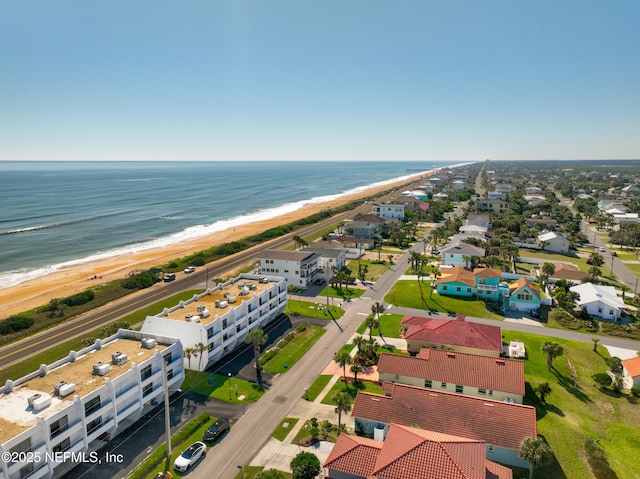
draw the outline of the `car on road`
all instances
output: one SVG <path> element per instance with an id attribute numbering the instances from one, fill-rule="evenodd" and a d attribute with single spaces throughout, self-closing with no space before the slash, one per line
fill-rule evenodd
<path id="1" fill-rule="evenodd" d="M 606 252 L 606 249 L 603 247 L 599 247 L 599 251 L 602 252 Z"/>
<path id="2" fill-rule="evenodd" d="M 228 419 L 220 418 L 215 421 L 203 434 L 203 440 L 206 442 L 213 442 L 229 429 L 229 423 Z"/>
<path id="3" fill-rule="evenodd" d="M 169 273 L 171 274 L 166 274 L 163 279 L 164 282 L 171 282 L 175 280 L 176 278 L 176 277 L 175 273 Z"/>
<path id="4" fill-rule="evenodd" d="M 194 443 L 187 449 L 175 460 L 174 465 L 174 469 L 178 472 L 185 472 L 192 466 L 202 457 L 206 455 L 206 445 L 202 442 L 199 441 Z"/>
<path id="5" fill-rule="evenodd" d="M 617 252 L 613 251 L 611 252 L 611 256 L 617 256 Z"/>
<path id="6" fill-rule="evenodd" d="M 188 266 L 188 267 L 184 269 L 184 273 L 187 274 L 195 272 L 195 267 L 191 266 Z"/>

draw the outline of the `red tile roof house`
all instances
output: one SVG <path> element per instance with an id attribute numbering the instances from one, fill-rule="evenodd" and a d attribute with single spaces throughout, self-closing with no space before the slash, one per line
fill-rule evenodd
<path id="1" fill-rule="evenodd" d="M 497 326 L 468 322 L 461 318 L 456 320 L 429 318 L 416 316 L 406 316 L 402 321 L 401 327 L 404 338 L 407 342 L 407 350 L 411 353 L 416 354 L 423 348 L 440 348 L 451 347 L 455 351 L 486 356 L 499 357 L 503 350 L 501 328 Z"/>
<path id="2" fill-rule="evenodd" d="M 494 399 L 499 401 L 508 400 L 522 405 L 525 392 L 524 365 L 522 361 L 498 358 L 434 349 L 423 349 L 417 358 L 386 353 L 381 353 L 377 368 L 380 382 L 392 382 L 477 397 Z"/>
<path id="3" fill-rule="evenodd" d="M 341 434 L 323 466 L 328 469 L 326 477 L 330 479 L 380 478 L 389 479 L 512 479 L 512 470 L 485 459 L 485 442 L 400 425 L 391 424 L 385 442 L 360 437 Z"/>
<path id="4" fill-rule="evenodd" d="M 522 440 L 526 437 L 537 437 L 535 407 L 413 387 L 396 383 L 389 387 L 385 387 L 385 395 L 359 392 L 354 403 L 351 414 L 355 421 L 355 430 L 359 435 L 373 436 L 376 428 L 385 435 L 391 422 L 407 426 L 416 425 L 422 429 L 478 440 L 486 443 L 486 459 L 504 464 L 526 468 L 530 467 L 528 463 L 519 458 L 518 454 Z"/>

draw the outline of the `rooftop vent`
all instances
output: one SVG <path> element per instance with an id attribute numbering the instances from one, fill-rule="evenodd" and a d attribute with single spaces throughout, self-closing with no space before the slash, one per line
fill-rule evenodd
<path id="1" fill-rule="evenodd" d="M 257 285 L 253 284 L 254 283 L 249 283 L 248 286 L 249 290 L 257 290 Z"/>
<path id="2" fill-rule="evenodd" d="M 222 309 L 228 307 L 229 302 L 225 300 L 219 300 L 219 299 L 215 301 L 215 304 L 216 308 L 220 308 Z"/>
<path id="3" fill-rule="evenodd" d="M 117 352 L 112 354 L 112 364 L 120 366 L 126 363 L 129 359 L 127 355 L 120 352 Z"/>
<path id="4" fill-rule="evenodd" d="M 98 362 L 93 365 L 93 374 L 101 376 L 103 376 L 110 372 L 111 368 L 111 365 L 106 363 L 100 362 Z"/>
<path id="5" fill-rule="evenodd" d="M 141 344 L 142 348 L 149 349 L 153 349 L 157 344 L 157 342 L 155 338 L 143 338 L 141 342 Z"/>
<path id="6" fill-rule="evenodd" d="M 73 393 L 76 389 L 76 385 L 73 383 L 68 383 L 65 381 L 60 381 L 54 385 L 54 393 L 61 398 L 63 398 Z"/>

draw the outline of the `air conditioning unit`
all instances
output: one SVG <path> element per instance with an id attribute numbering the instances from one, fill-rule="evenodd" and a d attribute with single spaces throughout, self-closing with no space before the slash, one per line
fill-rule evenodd
<path id="1" fill-rule="evenodd" d="M 112 354 L 112 364 L 120 366 L 128 362 L 129 359 L 127 355 L 120 352 L 117 352 Z"/>
<path id="2" fill-rule="evenodd" d="M 101 376 L 103 376 L 110 372 L 111 368 L 111 365 L 102 362 L 98 362 L 93 365 L 93 374 Z"/>
<path id="3" fill-rule="evenodd" d="M 51 405 L 52 399 L 50 395 L 46 394 L 34 394 L 28 398 L 28 405 L 33 409 L 38 411 L 47 407 Z"/>
<path id="4" fill-rule="evenodd" d="M 60 381 L 54 385 L 54 392 L 58 397 L 63 398 L 75 392 L 77 386 L 73 383 L 68 383 L 65 381 Z"/>
<path id="5" fill-rule="evenodd" d="M 141 342 L 142 348 L 149 349 L 154 349 L 157 344 L 157 342 L 155 338 L 143 338 Z"/>
<path id="6" fill-rule="evenodd" d="M 203 318 L 206 318 L 210 316 L 210 313 L 208 309 L 203 305 L 199 305 L 197 308 L 200 316 Z"/>

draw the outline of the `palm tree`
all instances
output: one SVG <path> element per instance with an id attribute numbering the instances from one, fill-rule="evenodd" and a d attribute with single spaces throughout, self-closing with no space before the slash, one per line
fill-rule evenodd
<path id="1" fill-rule="evenodd" d="M 354 377 L 353 382 L 354 384 L 357 383 L 357 375 L 363 371 L 363 367 L 359 364 L 355 363 L 357 364 L 352 364 L 350 370 L 353 373 Z"/>
<path id="2" fill-rule="evenodd" d="M 184 348 L 183 352 L 183 356 L 187 359 L 189 372 L 188 374 L 191 383 L 191 358 L 195 355 L 195 351 L 197 351 L 193 348 Z"/>
<path id="3" fill-rule="evenodd" d="M 540 399 L 542 403 L 546 403 L 546 396 L 550 394 L 552 390 L 548 382 L 544 382 L 537 386 L 536 391 L 540 395 Z"/>
<path id="4" fill-rule="evenodd" d="M 341 419 L 342 413 L 347 413 L 351 411 L 351 397 L 348 393 L 344 392 L 337 392 L 332 398 L 336 405 L 335 411 L 338 415 L 338 430 L 340 433 L 342 424 Z"/>
<path id="5" fill-rule="evenodd" d="M 207 350 L 207 346 L 200 342 L 201 343 L 196 344 L 194 348 L 194 350 L 198 353 L 199 357 L 198 361 L 199 365 L 198 370 L 201 371 L 202 369 L 201 363 L 203 354 L 204 351 Z"/>
<path id="6" fill-rule="evenodd" d="M 592 340 L 594 344 L 593 345 L 593 352 L 597 352 L 597 345 L 600 339 L 596 337 L 593 337 Z"/>
<path id="7" fill-rule="evenodd" d="M 525 437 L 521 443 L 520 447 L 519 456 L 522 460 L 529 462 L 530 468 L 529 479 L 532 479 L 534 468 L 548 463 L 551 459 L 551 450 L 546 442 L 541 437 Z"/>
<path id="8" fill-rule="evenodd" d="M 596 266 L 593 266 L 589 268 L 588 273 L 591 277 L 593 281 L 597 281 L 598 277 L 602 274 L 602 272 L 600 268 Z"/>
<path id="9" fill-rule="evenodd" d="M 377 323 L 376 327 L 380 328 L 380 314 L 384 313 L 385 312 L 385 308 L 383 304 L 379 302 L 377 302 L 371 306 L 371 309 L 372 313 L 376 315 Z M 382 334 L 380 330 L 379 329 L 379 334 L 382 339 Z"/>
<path id="10" fill-rule="evenodd" d="M 372 314 L 366 317 L 365 324 L 368 329 L 369 327 L 369 339 L 371 342 L 372 338 L 372 330 L 379 327 L 379 321 L 374 314 Z"/>
<path id="11" fill-rule="evenodd" d="M 416 251 L 411 251 L 410 254 L 410 262 L 412 270 L 416 273 L 418 272 L 419 265 L 420 259 L 420 253 Z"/>
<path id="12" fill-rule="evenodd" d="M 255 361 L 258 383 L 260 380 L 260 365 L 259 361 L 261 345 L 265 344 L 268 339 L 268 337 L 262 329 L 256 329 L 249 332 L 249 333 L 245 339 L 245 343 L 249 344 L 253 344 Z"/>
<path id="13" fill-rule="evenodd" d="M 339 351 L 334 358 L 334 360 L 339 366 L 343 368 L 343 377 L 346 385 L 347 382 L 346 373 L 346 366 L 352 364 L 352 359 L 349 352 L 343 349 L 344 350 Z"/>
<path id="14" fill-rule="evenodd" d="M 562 355 L 564 351 L 563 347 L 559 343 L 550 341 L 545 341 L 542 346 L 541 349 L 543 353 L 547 354 L 547 363 L 549 371 L 553 367 L 552 363 L 554 358 L 558 357 Z"/>

